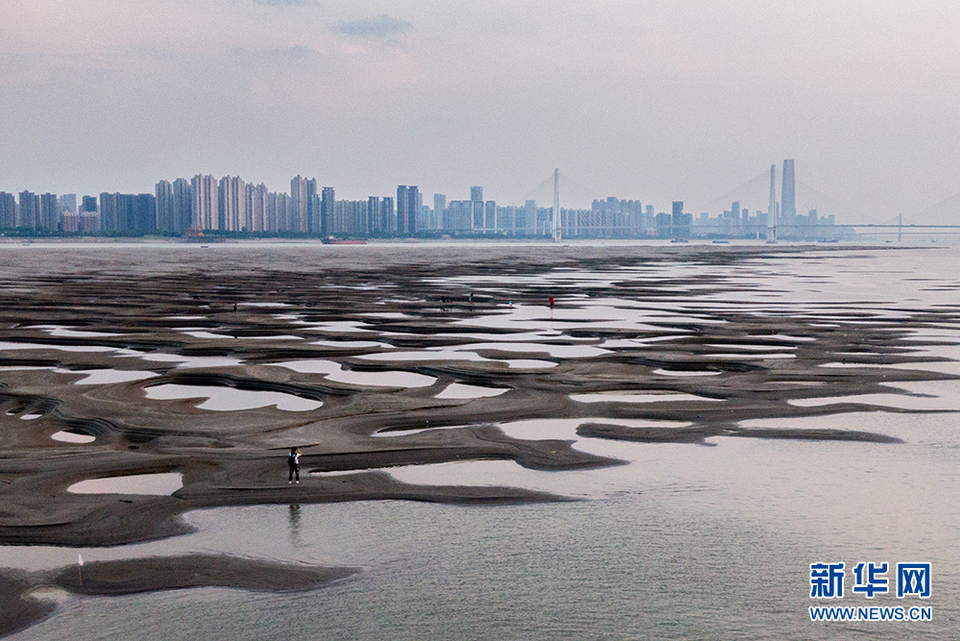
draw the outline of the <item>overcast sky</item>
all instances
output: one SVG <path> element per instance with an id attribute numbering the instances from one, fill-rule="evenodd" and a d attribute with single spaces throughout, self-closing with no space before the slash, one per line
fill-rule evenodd
<path id="1" fill-rule="evenodd" d="M 916 0 L 734 1 L 536 1 L 88 0 L 0 0 L 0 189 L 92 193 L 153 191 L 156 180 L 204 173 L 237 175 L 285 192 L 298 172 L 337 189 L 338 199 L 392 194 L 398 184 L 418 184 L 429 205 L 436 190 L 453 199 L 468 198 L 470 185 L 484 185 L 487 199 L 519 204 L 557 167 L 575 182 L 564 189 L 565 205 L 584 205 L 585 196 L 631 198 L 667 211 L 671 200 L 684 200 L 692 212 L 786 158 L 795 158 L 797 179 L 877 220 L 922 210 L 960 190 L 960 3 Z"/>

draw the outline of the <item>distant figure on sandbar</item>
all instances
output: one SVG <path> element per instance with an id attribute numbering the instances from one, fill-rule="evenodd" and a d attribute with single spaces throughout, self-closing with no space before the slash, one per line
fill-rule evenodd
<path id="1" fill-rule="evenodd" d="M 549 307 L 552 308 L 555 306 L 555 301 L 553 296 L 550 296 L 549 299 Z"/>
<path id="2" fill-rule="evenodd" d="M 300 460 L 301 452 L 299 448 L 295 447 L 292 447 L 288 456 L 289 475 L 288 484 L 295 482 L 294 481 L 294 476 L 296 479 L 296 483 L 300 484 Z"/>

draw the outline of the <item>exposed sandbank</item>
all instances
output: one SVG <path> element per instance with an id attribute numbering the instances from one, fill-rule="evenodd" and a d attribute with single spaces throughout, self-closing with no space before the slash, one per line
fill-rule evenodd
<path id="1" fill-rule="evenodd" d="M 590 438 L 699 443 L 713 436 L 899 442 L 894 436 L 849 430 L 742 428 L 739 421 L 882 410 L 860 403 L 801 408 L 788 400 L 891 393 L 890 383 L 949 379 L 954 375 L 893 366 L 945 360 L 912 352 L 937 344 L 916 339 L 911 330 L 960 321 L 960 308 L 915 311 L 882 319 L 827 303 L 810 316 L 777 309 L 760 314 L 748 306 L 685 307 L 691 284 L 702 297 L 731 293 L 731 284 L 721 275 L 669 276 L 678 263 L 728 268 L 794 253 L 836 251 L 823 248 L 575 248 L 535 245 L 496 261 L 487 248 L 317 247 L 317 251 L 265 249 L 205 253 L 198 248 L 133 251 L 107 247 L 91 251 L 5 248 L 10 267 L 0 278 L 0 341 L 23 346 L 0 351 L 0 447 L 0 545 L 110 546 L 166 537 L 189 531 L 179 515 L 191 510 L 225 506 L 397 499 L 465 504 L 567 500 L 559 496 L 510 487 L 419 486 L 402 483 L 382 472 L 310 477 L 309 471 L 345 471 L 464 460 L 510 459 L 525 467 L 562 472 L 620 463 L 576 450 L 567 441 L 511 439 L 495 424 L 526 419 L 583 419 L 577 434 Z M 134 560 L 84 567 L 84 590 L 99 594 L 178 587 L 165 581 L 248 588 L 259 569 L 238 560 L 189 557 L 176 561 Z M 236 412 L 204 411 L 195 399 L 147 401 L 144 388 L 165 384 L 212 386 L 281 393 L 323 402 L 322 408 L 299 412 L 267 407 Z M 436 378 L 434 384 L 415 388 L 347 384 L 273 365 L 297 359 L 324 359 L 363 372 L 406 371 Z M 69 494 L 67 487 L 85 479 L 173 471 L 183 474 L 183 487 L 171 496 Z M 524 328 L 476 323 L 478 317 L 509 313 L 508 300 L 531 309 L 536 321 L 563 328 L 538 351 L 463 347 L 523 333 Z M 0 624 L 10 630 L 48 614 L 47 604 L 26 597 L 32 578 L 6 571 L 0 578 Z M 636 326 L 563 316 L 590 298 L 673 308 L 670 317 L 648 317 Z M 571 396 L 592 393 L 675 393 L 711 399 L 644 403 L 578 402 Z M 76 385 L 91 369 L 155 372 L 151 378 L 106 385 Z M 605 271 L 611 279 L 567 287 L 562 280 L 509 279 L 555 273 L 557 269 Z M 399 350 L 457 350 L 464 359 L 372 360 L 360 356 Z M 496 397 L 468 399 L 436 398 L 451 383 L 511 390 Z M 171 578 L 144 585 L 129 578 L 138 563 L 162 563 Z M 601 418 L 682 421 L 689 428 L 626 428 L 604 423 Z M 303 448 L 301 485 L 287 485 L 285 451 L 293 445 Z M 558 358 L 550 348 L 586 345 L 599 351 L 587 357 Z M 554 362 L 556 367 L 528 370 L 508 367 L 508 357 Z M 56 442 L 50 435 L 65 430 L 96 437 L 88 444 Z M 663 269 L 660 279 L 614 274 L 618 268 Z M 488 286 L 448 280 L 457 277 L 496 277 Z M 285 567 L 264 576 L 300 581 Z M 69 336 L 53 326 L 106 335 Z M 663 372 L 706 372 L 712 376 L 673 376 Z M 57 583 L 71 590 L 69 569 Z M 545 306 L 549 296 L 557 296 L 557 309 Z"/>

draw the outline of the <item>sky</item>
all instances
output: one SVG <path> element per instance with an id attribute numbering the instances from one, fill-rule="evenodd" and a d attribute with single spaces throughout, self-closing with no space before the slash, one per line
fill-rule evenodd
<path id="1" fill-rule="evenodd" d="M 560 167 L 562 206 L 588 206 L 592 197 L 634 198 L 665 212 L 676 199 L 694 213 L 787 158 L 795 159 L 797 180 L 819 194 L 821 214 L 833 206 L 869 221 L 884 221 L 900 213 L 912 218 L 960 191 L 960 2 L 923 0 L 550 1 L 197 0 L 0 0 L 0 190 L 66 193 L 152 192 L 157 181 L 198 174 L 233 175 L 285 192 L 293 175 L 313 177 L 348 200 L 395 193 L 397 184 L 417 184 L 431 205 L 433 192 L 467 200 L 471 185 L 483 185 L 485 198 L 512 205 L 534 196 L 549 205 L 553 191 L 541 185 Z"/>

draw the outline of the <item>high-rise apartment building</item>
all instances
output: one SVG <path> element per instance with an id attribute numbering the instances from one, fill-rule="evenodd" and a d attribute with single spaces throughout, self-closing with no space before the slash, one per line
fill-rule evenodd
<path id="1" fill-rule="evenodd" d="M 62 232 L 69 233 L 76 233 L 80 231 L 80 219 L 78 213 L 75 211 L 64 210 L 61 214 L 61 221 L 60 228 Z"/>
<path id="2" fill-rule="evenodd" d="M 16 198 L 14 193 L 0 192 L 0 228 L 7 229 L 15 228 L 17 225 L 17 213 Z"/>
<path id="3" fill-rule="evenodd" d="M 518 219 L 516 225 L 519 233 L 526 235 L 532 235 L 536 233 L 537 227 L 537 209 L 536 200 L 532 199 L 526 200 L 522 211 L 522 216 L 518 210 Z"/>
<path id="4" fill-rule="evenodd" d="M 83 196 L 81 202 L 79 219 L 79 233 L 97 233 L 100 229 L 99 216 L 96 196 Z"/>
<path id="5" fill-rule="evenodd" d="M 177 234 L 181 234 L 188 230 L 193 224 L 193 195 L 191 183 L 183 178 L 179 178 L 173 182 L 173 232 Z"/>
<path id="6" fill-rule="evenodd" d="M 199 232 L 206 230 L 220 230 L 219 209 L 219 182 L 211 175 L 204 176 L 199 174 L 192 179 L 191 188 L 193 198 L 191 223 L 190 227 Z M 101 210 L 101 223 L 103 220 L 103 214 Z"/>
<path id="7" fill-rule="evenodd" d="M 417 234 L 417 221 L 420 202 L 419 191 L 417 186 L 400 185 L 397 190 L 397 234 L 401 236 L 412 236 Z"/>
<path id="8" fill-rule="evenodd" d="M 243 223 L 243 228 L 251 232 L 258 233 L 266 230 L 266 222 L 268 207 L 268 198 L 269 192 L 265 184 L 261 183 L 257 185 L 246 184 L 246 218 Z"/>
<path id="9" fill-rule="evenodd" d="M 471 225 L 473 230 L 482 232 L 485 228 L 485 219 L 484 221 L 485 208 L 483 198 L 483 186 L 472 186 L 470 190 L 472 208 L 471 217 L 472 221 Z"/>
<path id="10" fill-rule="evenodd" d="M 174 203 L 173 186 L 171 182 L 167 180 L 162 180 L 157 182 L 155 188 L 157 215 L 157 228 L 160 233 L 175 233 L 174 214 Z"/>
<path id="11" fill-rule="evenodd" d="M 239 177 L 224 176 L 218 183 L 219 211 L 221 229 L 234 232 L 242 231 L 243 223 L 246 219 L 246 193 L 244 181 Z"/>
<path id="12" fill-rule="evenodd" d="M 350 235 L 365 235 L 370 233 L 367 225 L 369 210 L 369 200 L 352 201 L 342 200 L 336 201 L 334 223 L 330 233 Z"/>
<path id="13" fill-rule="evenodd" d="M 335 233 L 338 226 L 335 222 L 336 212 L 336 204 L 335 189 L 332 187 L 322 187 L 320 207 L 319 233 L 324 236 Z"/>
<path id="14" fill-rule="evenodd" d="M 388 234 L 396 234 L 397 226 L 397 220 L 395 202 L 394 197 L 388 196 L 382 198 L 383 231 Z"/>
<path id="15" fill-rule="evenodd" d="M 497 231 L 496 211 L 497 207 L 495 201 L 487 201 L 484 205 L 484 228 L 486 232 L 493 233 Z"/>
<path id="16" fill-rule="evenodd" d="M 77 213 L 78 209 L 77 204 L 77 194 L 72 193 L 70 194 L 64 194 L 60 195 L 58 200 L 61 213 Z"/>
<path id="17" fill-rule="evenodd" d="M 393 198 L 389 197 L 385 197 L 369 196 L 367 203 L 367 225 L 368 233 L 376 235 L 386 235 L 392 233 Z"/>
<path id="18" fill-rule="evenodd" d="M 119 229 L 119 219 L 117 198 L 118 194 L 106 192 L 102 192 L 99 197 L 100 227 L 100 231 L 107 233 L 116 233 Z"/>
<path id="19" fill-rule="evenodd" d="M 19 217 L 17 226 L 32 229 L 36 229 L 39 223 L 40 205 L 40 200 L 39 196 L 29 191 L 22 191 L 19 195 Z"/>
<path id="20" fill-rule="evenodd" d="M 691 232 L 692 218 L 692 214 L 687 214 L 683 213 L 684 205 L 683 201 L 673 201 L 671 221 L 672 233 L 675 237 L 682 238 L 689 238 Z"/>
<path id="21" fill-rule="evenodd" d="M 290 231 L 305 233 L 311 232 L 320 233 L 321 227 L 319 216 L 319 212 L 314 211 L 315 201 L 314 196 L 318 194 L 316 179 L 307 179 L 299 175 L 291 180 L 290 203 L 292 220 Z"/>
<path id="22" fill-rule="evenodd" d="M 77 196 L 74 192 L 70 194 L 63 194 L 58 197 L 58 206 L 60 218 L 60 227 L 63 232 L 74 233 L 79 232 L 79 217 L 77 205 Z"/>
<path id="23" fill-rule="evenodd" d="M 56 232 L 59 230 L 60 216 L 60 209 L 58 195 L 51 193 L 45 193 L 40 195 L 40 214 L 38 224 L 38 228 L 51 232 Z"/>
<path id="24" fill-rule="evenodd" d="M 446 214 L 447 204 L 446 197 L 444 194 L 436 193 L 434 195 L 434 217 L 436 227 L 440 229 L 448 229 Z"/>
<path id="25" fill-rule="evenodd" d="M 149 193 L 137 194 L 133 203 L 132 224 L 128 230 L 135 234 L 154 233 L 157 231 L 157 219 L 156 196 Z"/>
<path id="26" fill-rule="evenodd" d="M 289 200 L 289 196 L 285 193 L 269 192 L 267 200 L 267 208 L 265 225 L 266 227 L 265 231 L 276 233 L 290 231 Z"/>

